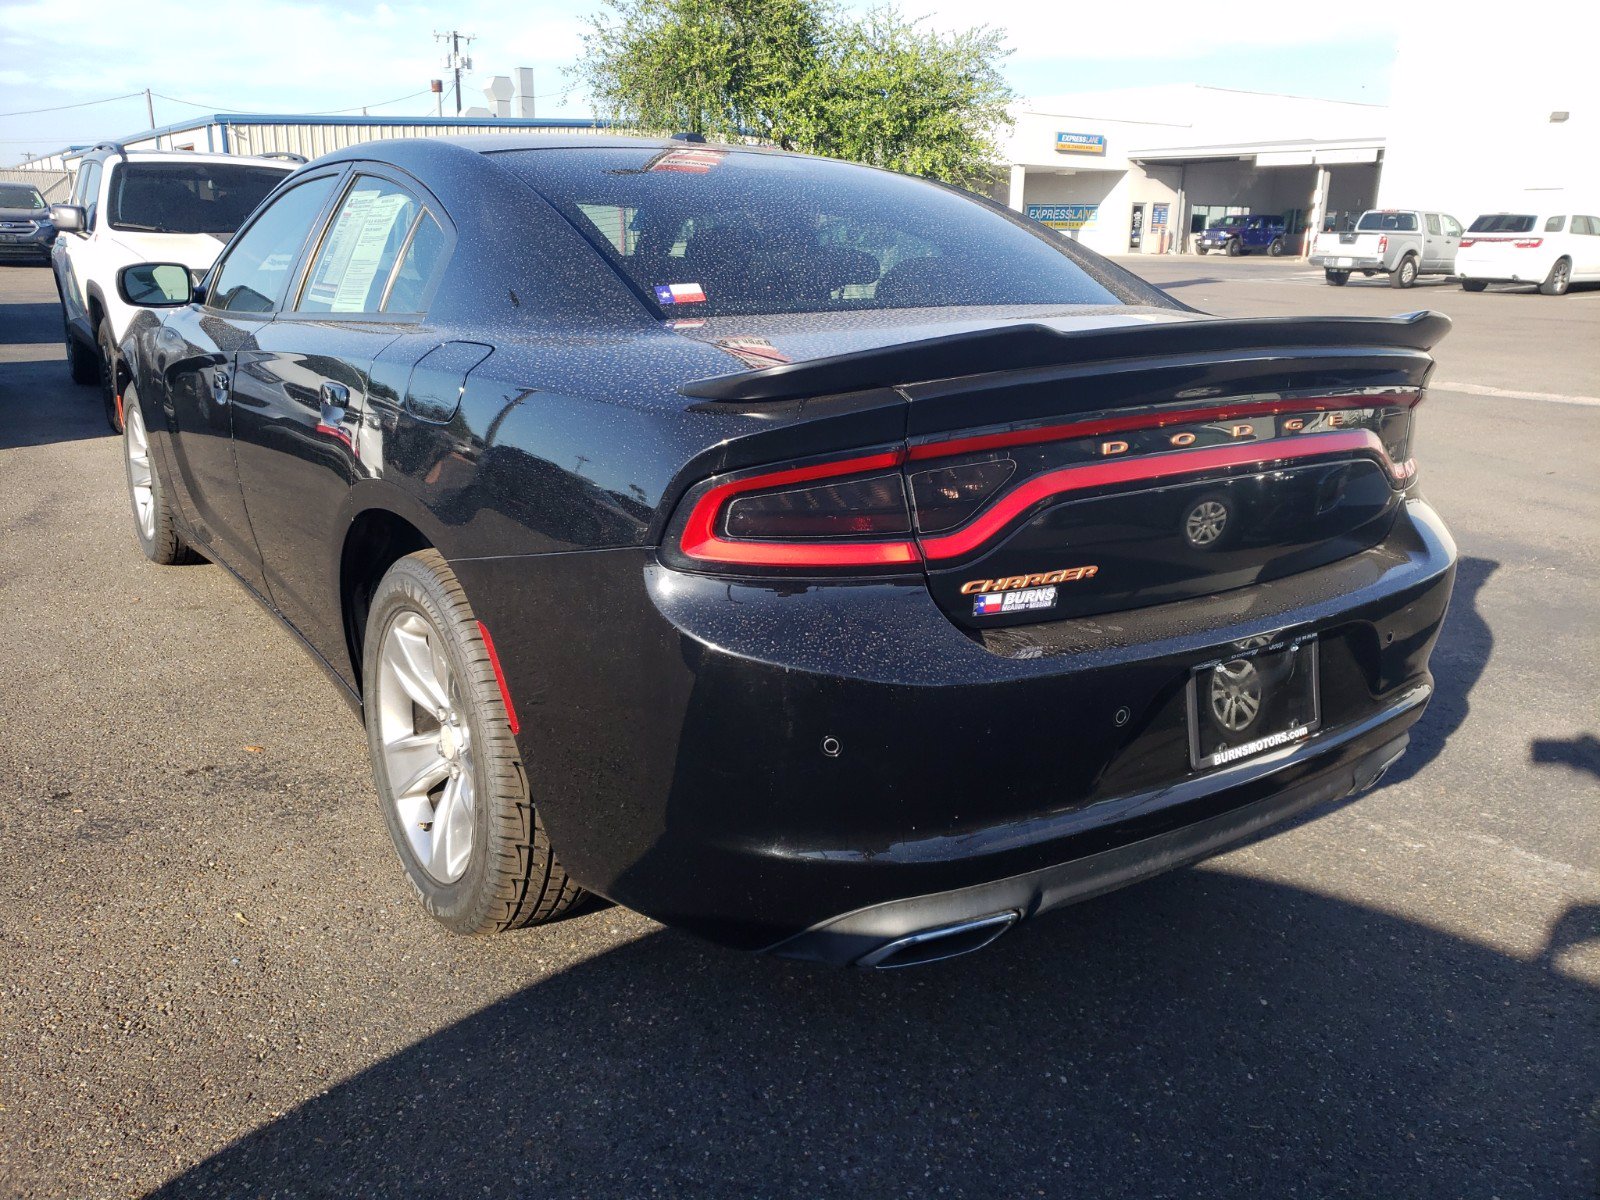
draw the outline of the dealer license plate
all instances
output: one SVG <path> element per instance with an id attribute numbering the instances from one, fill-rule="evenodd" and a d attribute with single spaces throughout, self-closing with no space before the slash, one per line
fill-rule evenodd
<path id="1" fill-rule="evenodd" d="M 1309 738 L 1320 726 L 1318 675 L 1318 645 L 1315 638 L 1304 638 L 1294 642 L 1241 651 L 1237 657 L 1194 668 L 1188 684 L 1188 713 L 1191 767 L 1200 771 L 1236 762 Z"/>
<path id="2" fill-rule="evenodd" d="M 1338 267 L 1350 267 L 1352 264 L 1352 259 L 1348 257 L 1339 257 L 1335 259 L 1335 265 Z"/>

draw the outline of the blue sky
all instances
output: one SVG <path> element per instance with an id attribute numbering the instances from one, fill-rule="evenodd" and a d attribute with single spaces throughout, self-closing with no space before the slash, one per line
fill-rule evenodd
<path id="1" fill-rule="evenodd" d="M 0 116 L 0 165 L 62 146 L 132 133 L 147 127 L 143 89 L 153 89 L 156 121 L 161 125 L 209 111 L 308 112 L 371 106 L 374 115 L 416 115 L 431 111 L 426 81 L 443 73 L 432 31 L 452 27 L 476 34 L 472 82 L 520 66 L 534 67 L 541 114 L 583 116 L 590 111 L 583 95 L 572 92 L 561 71 L 579 55 L 583 19 L 601 0 L 543 0 L 532 7 L 462 0 L 445 9 L 403 2 L 263 0 L 202 6 L 190 0 L 7 0 L 0 12 L 0 115 L 135 93 L 137 98 L 38 113 Z M 1211 39 L 1200 32 L 1229 10 L 1163 0 L 1127 5 L 1040 4 L 1026 0 L 902 0 L 902 9 L 944 30 L 988 23 L 1006 29 L 1013 51 L 1004 70 L 1019 94 L 1036 95 L 1184 82 L 1381 103 L 1387 99 L 1394 43 L 1370 27 L 1351 37 L 1349 22 L 1284 19 L 1227 22 L 1227 35 Z M 484 103 L 474 88 L 466 104 Z"/>

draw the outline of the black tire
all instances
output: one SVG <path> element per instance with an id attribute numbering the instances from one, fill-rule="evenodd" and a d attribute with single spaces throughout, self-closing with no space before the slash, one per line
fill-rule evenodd
<path id="1" fill-rule="evenodd" d="M 1196 246 L 1195 249 L 1196 253 L 1202 256 L 1206 255 L 1209 251 L 1203 246 Z"/>
<path id="2" fill-rule="evenodd" d="M 100 357 L 100 375 L 99 379 L 106 418 L 113 432 L 123 433 L 124 425 L 118 401 L 117 380 L 117 356 L 109 320 L 103 317 L 97 329 L 97 340 Z"/>
<path id="3" fill-rule="evenodd" d="M 1282 255 L 1284 251 L 1284 244 L 1282 238 L 1274 238 L 1269 244 L 1267 248 L 1267 252 L 1270 257 L 1277 257 Z"/>
<path id="4" fill-rule="evenodd" d="M 1325 279 L 1328 284 L 1335 286 L 1344 286 L 1348 283 L 1350 276 L 1350 272 L 1346 270 L 1325 269 Z"/>
<path id="5" fill-rule="evenodd" d="M 1553 264 L 1549 274 L 1539 286 L 1540 294 L 1548 296 L 1564 295 L 1569 289 L 1571 281 L 1571 262 L 1563 256 Z"/>
<path id="6" fill-rule="evenodd" d="M 1389 273 L 1390 285 L 1395 288 L 1401 289 L 1410 288 L 1415 283 L 1418 272 L 1417 259 L 1413 256 L 1408 254 L 1403 257 L 1394 270 Z"/>
<path id="7" fill-rule="evenodd" d="M 1236 256 L 1240 256 L 1243 252 L 1242 241 L 1238 238 L 1232 238 L 1226 244 L 1226 254 L 1231 257 Z"/>
<path id="8" fill-rule="evenodd" d="M 151 450 L 146 426 L 135 389 L 130 386 L 125 396 L 125 411 L 137 414 L 123 433 L 123 457 L 134 532 L 142 552 L 151 561 L 160 565 L 178 565 L 199 560 L 199 556 L 185 543 L 177 530 L 169 493 L 160 472 L 158 458 Z M 136 443 L 142 432 L 144 439 L 144 457 L 149 476 L 151 514 L 148 529 L 141 519 L 136 482 Z"/>
<path id="9" fill-rule="evenodd" d="M 98 384 L 100 380 L 100 365 L 96 353 L 85 346 L 64 325 L 64 336 L 67 360 L 72 381 L 78 384 Z"/>
<path id="10" fill-rule="evenodd" d="M 1481 292 L 1485 290 L 1487 286 L 1487 281 L 1467 279 L 1461 282 L 1462 289 L 1469 292 Z"/>
<path id="11" fill-rule="evenodd" d="M 375 783 L 386 824 L 405 872 L 427 912 L 448 928 L 464 935 L 499 932 L 548 922 L 568 912 L 584 894 L 559 863 L 533 802 L 489 654 L 465 593 L 443 556 L 430 548 L 402 558 L 389 569 L 375 591 L 368 614 L 363 659 L 364 710 Z M 391 702 L 407 709 L 418 734 L 426 723 L 442 732 L 444 725 L 383 682 L 383 648 L 393 625 L 416 615 L 426 623 L 429 648 L 436 654 L 442 650 L 452 679 L 450 702 L 457 727 L 465 727 L 466 740 L 451 744 L 471 748 L 466 768 L 473 790 L 470 854 L 464 867 L 452 882 L 441 882 L 422 864 L 401 816 L 384 751 L 384 705 Z"/>

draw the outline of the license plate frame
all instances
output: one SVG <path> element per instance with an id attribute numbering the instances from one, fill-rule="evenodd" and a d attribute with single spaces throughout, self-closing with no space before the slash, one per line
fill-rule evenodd
<path id="1" fill-rule="evenodd" d="M 1211 660 L 1191 669 L 1186 689 L 1190 766 L 1194 771 L 1206 771 L 1244 761 L 1309 740 L 1321 727 L 1320 692 L 1320 643 L 1314 635 L 1241 649 L 1231 658 Z M 1256 699 L 1255 715 L 1235 729 L 1224 720 L 1239 721 L 1253 686 Z"/>

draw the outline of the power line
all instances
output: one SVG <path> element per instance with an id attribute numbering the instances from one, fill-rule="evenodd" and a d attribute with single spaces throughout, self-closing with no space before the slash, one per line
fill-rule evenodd
<path id="1" fill-rule="evenodd" d="M 14 112 L 0 113 L 0 118 L 30 115 L 73 109 L 107 103 L 122 100 L 142 97 L 145 93 L 141 91 L 102 99 L 30 110 L 21 110 Z"/>
<path id="2" fill-rule="evenodd" d="M 214 112 L 233 113 L 258 116 L 279 114 L 271 114 L 229 106 L 195 101 L 169 96 L 161 93 L 152 93 L 159 98 L 171 102 L 202 109 L 209 109 Z M 429 93 L 429 88 L 388 100 L 336 110 L 327 110 L 291 115 L 310 116 L 335 115 L 362 111 L 371 108 L 388 106 Z"/>

